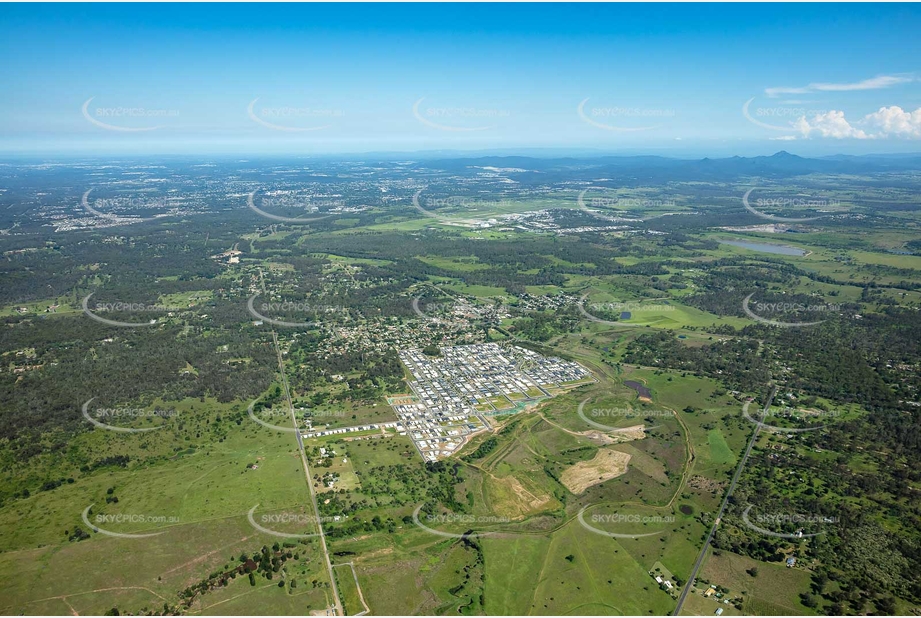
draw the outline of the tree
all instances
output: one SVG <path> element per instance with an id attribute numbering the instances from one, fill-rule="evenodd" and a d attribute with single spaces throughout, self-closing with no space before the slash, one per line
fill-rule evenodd
<path id="1" fill-rule="evenodd" d="M 895 599 L 890 596 L 886 596 L 875 600 L 875 604 L 882 614 L 886 614 L 891 615 L 896 613 L 896 606 Z"/>
<path id="2" fill-rule="evenodd" d="M 809 593 L 804 593 L 800 595 L 802 604 L 807 607 L 813 609 L 818 606 L 818 599 L 813 595 Z"/>

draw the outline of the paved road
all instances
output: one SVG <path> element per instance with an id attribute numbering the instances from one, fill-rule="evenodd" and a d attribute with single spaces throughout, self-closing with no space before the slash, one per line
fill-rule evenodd
<path id="1" fill-rule="evenodd" d="M 303 443 L 298 426 L 295 412 L 276 331 L 273 328 L 271 332 L 276 353 L 284 392 L 290 415 L 296 431 L 298 448 L 304 468 L 308 488 L 317 526 L 321 548 L 327 567 L 334 604 L 337 615 L 341 616 L 345 615 L 338 591 L 336 581 L 328 551 L 317 499 Z M 264 294 L 265 292 L 264 281 L 260 270 L 260 277 Z"/>
<path id="2" fill-rule="evenodd" d="M 672 615 L 679 616 L 684 602 L 692 588 L 715 532 L 720 523 L 727 507 L 730 498 L 735 488 L 759 434 L 761 428 L 760 424 L 755 426 L 754 430 L 729 486 L 716 517 L 698 557 L 688 580 L 685 584 L 679 597 L 677 605 Z M 770 406 L 778 390 L 775 385 L 762 411 L 761 419 L 763 419 Z M 749 404 L 745 403 L 746 412 Z"/>

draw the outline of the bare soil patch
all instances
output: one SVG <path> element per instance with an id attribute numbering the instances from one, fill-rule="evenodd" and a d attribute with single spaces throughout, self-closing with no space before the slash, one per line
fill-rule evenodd
<path id="1" fill-rule="evenodd" d="M 594 458 L 588 461 L 579 462 L 564 470 L 560 477 L 561 482 L 574 494 L 580 494 L 590 487 L 625 474 L 627 470 L 627 465 L 631 458 L 629 454 L 610 449 L 600 449 Z"/>

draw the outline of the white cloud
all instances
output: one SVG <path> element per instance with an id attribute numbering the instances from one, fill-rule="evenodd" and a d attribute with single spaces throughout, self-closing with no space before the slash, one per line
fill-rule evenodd
<path id="1" fill-rule="evenodd" d="M 899 106 L 881 107 L 877 112 L 866 115 L 866 121 L 875 126 L 884 134 L 917 139 L 921 139 L 921 108 L 911 112 L 904 111 Z"/>
<path id="2" fill-rule="evenodd" d="M 794 135 L 784 135 L 782 136 L 768 138 L 771 140 L 778 141 L 793 141 L 797 139 L 798 138 Z"/>
<path id="3" fill-rule="evenodd" d="M 895 76 L 879 76 L 854 83 L 837 84 L 835 83 L 823 83 L 811 84 L 810 87 L 819 91 L 842 91 L 871 90 L 884 88 L 913 81 L 911 77 Z"/>
<path id="4" fill-rule="evenodd" d="M 837 92 L 844 91 L 874 90 L 915 81 L 914 77 L 902 76 L 887 76 L 883 75 L 852 83 L 812 83 L 804 87 L 774 87 L 765 89 L 765 93 L 771 98 L 783 94 L 805 94 L 820 91 L 833 91 Z"/>
<path id="5" fill-rule="evenodd" d="M 808 87 L 773 87 L 765 89 L 765 92 L 768 96 L 773 97 L 783 94 L 806 94 L 812 92 Z"/>
<path id="6" fill-rule="evenodd" d="M 817 132 L 823 137 L 828 137 L 840 139 L 847 138 L 866 139 L 871 138 L 862 130 L 852 127 L 846 119 L 842 111 L 831 110 L 826 113 L 816 113 L 810 122 L 804 115 L 793 125 L 805 137 L 809 137 L 813 132 Z"/>
<path id="7" fill-rule="evenodd" d="M 840 139 L 848 138 L 861 139 L 902 138 L 921 139 L 921 108 L 909 113 L 898 106 L 881 107 L 877 112 L 867 115 L 852 124 L 846 119 L 843 111 L 831 110 L 826 113 L 817 113 L 810 120 L 803 116 L 794 123 L 794 128 L 807 138 L 816 132 L 819 136 Z"/>

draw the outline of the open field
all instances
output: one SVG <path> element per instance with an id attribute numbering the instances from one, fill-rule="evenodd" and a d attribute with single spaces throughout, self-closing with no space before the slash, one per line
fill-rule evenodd
<path id="1" fill-rule="evenodd" d="M 37 494 L 0 509 L 0 525 L 15 526 L 19 534 L 7 537 L 0 561 L 9 569 L 5 599 L 9 611 L 39 613 L 43 598 L 56 595 L 83 613 L 103 613 L 116 605 L 126 609 L 177 604 L 177 592 L 203 579 L 242 552 L 254 552 L 279 540 L 254 529 L 247 520 L 246 511 L 259 504 L 259 512 L 284 510 L 303 502 L 307 487 L 292 436 L 265 429 L 248 420 L 228 431 L 226 438 L 197 450 L 191 447 L 169 458 L 158 458 L 155 453 L 173 443 L 177 419 L 206 418 L 228 413 L 226 406 L 181 402 L 163 431 L 146 434 L 117 434 L 99 429 L 81 436 L 73 448 L 92 448 L 100 457 L 147 450 L 153 456 L 147 466 L 111 467 L 79 481 Z M 314 544 L 306 546 L 299 567 L 307 577 L 323 582 L 326 578 Z M 117 538 L 93 532 L 81 521 L 81 511 L 92 504 L 89 520 L 108 532 L 153 535 L 145 538 Z M 67 539 L 79 527 L 91 537 L 80 542 Z M 299 603 L 319 602 L 321 597 L 307 595 Z M 266 591 L 257 596 L 268 598 L 287 593 Z M 231 602 L 242 609 L 247 596 Z M 213 597 L 207 593 L 200 602 L 207 606 Z M 117 504 L 107 504 L 106 496 L 119 498 Z M 84 568 L 88 564 L 102 564 L 104 568 Z M 255 604 L 245 611 L 259 613 Z M 53 573 L 68 573 L 66 578 L 55 577 Z M 242 586 L 240 578 L 230 588 Z M 147 558 L 137 562 L 138 552 Z"/>
<path id="2" fill-rule="evenodd" d="M 768 615 L 786 614 L 791 615 L 814 615 L 813 611 L 802 605 L 797 595 L 798 592 L 807 590 L 810 577 L 808 572 L 795 568 L 787 568 L 781 563 L 769 563 L 759 562 L 727 552 L 722 552 L 718 555 L 712 554 L 707 559 L 700 576 L 702 584 L 715 584 L 730 589 L 729 596 L 741 595 L 744 599 L 743 610 L 745 614 Z M 758 573 L 755 578 L 745 571 L 757 566 Z"/>

